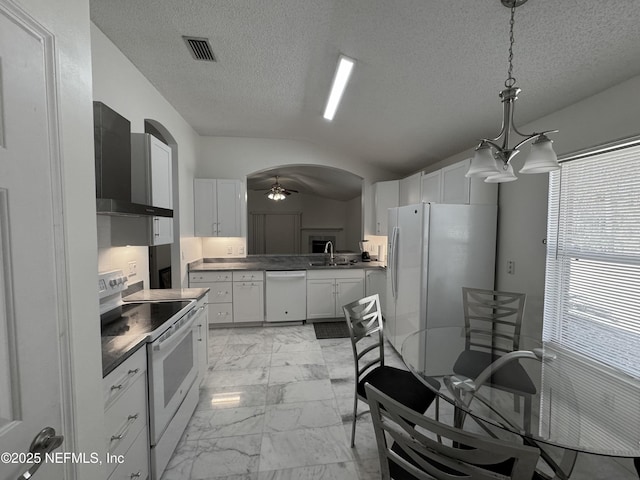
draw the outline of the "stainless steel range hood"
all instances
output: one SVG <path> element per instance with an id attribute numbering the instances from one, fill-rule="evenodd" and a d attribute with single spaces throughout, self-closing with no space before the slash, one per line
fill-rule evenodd
<path id="1" fill-rule="evenodd" d="M 132 185 L 131 180 L 131 130 L 129 121 L 101 102 L 94 102 L 94 131 L 96 186 L 96 206 L 98 214 L 124 216 L 173 217 L 173 210 L 135 203 L 131 202 Z"/>

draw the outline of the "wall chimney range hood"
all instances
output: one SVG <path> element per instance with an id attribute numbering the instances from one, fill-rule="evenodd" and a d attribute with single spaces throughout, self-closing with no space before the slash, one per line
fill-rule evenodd
<path id="1" fill-rule="evenodd" d="M 94 139 L 96 183 L 96 201 L 97 213 L 103 215 L 173 217 L 173 210 L 135 203 L 131 202 L 132 185 L 131 180 L 131 129 L 129 121 L 101 102 L 93 102 L 94 116 Z"/>

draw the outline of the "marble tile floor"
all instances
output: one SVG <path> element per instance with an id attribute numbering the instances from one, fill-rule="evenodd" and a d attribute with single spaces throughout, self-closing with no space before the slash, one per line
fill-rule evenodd
<path id="1" fill-rule="evenodd" d="M 209 370 L 203 382 L 199 404 L 161 480 L 370 480 L 380 478 L 377 452 L 373 429 L 367 407 L 362 401 L 359 406 L 355 448 L 350 448 L 354 379 L 352 350 L 349 339 L 316 340 L 313 325 L 212 329 L 209 333 Z M 626 479 L 637 478 L 629 465 L 604 458 L 581 456 L 571 479 L 584 480 L 594 478 L 593 471 L 602 474 L 596 478 Z M 386 364 L 404 368 L 401 359 L 391 346 L 385 346 Z M 451 413 L 444 406 L 440 417 L 445 421 Z"/>

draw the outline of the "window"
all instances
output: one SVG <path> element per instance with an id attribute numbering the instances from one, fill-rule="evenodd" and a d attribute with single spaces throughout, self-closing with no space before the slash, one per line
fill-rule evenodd
<path id="1" fill-rule="evenodd" d="M 554 342 L 565 348 L 620 370 L 636 378 L 640 378 L 640 248 L 640 141 L 629 142 L 574 156 L 562 163 L 562 169 L 550 174 L 548 233 L 543 336 L 545 340 Z"/>

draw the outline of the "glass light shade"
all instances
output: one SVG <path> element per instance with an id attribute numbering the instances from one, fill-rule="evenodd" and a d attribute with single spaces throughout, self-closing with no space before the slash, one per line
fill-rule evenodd
<path id="1" fill-rule="evenodd" d="M 507 164 L 506 170 L 502 161 L 498 160 L 494 162 L 499 173 L 491 175 L 486 177 L 484 181 L 486 183 L 503 183 L 518 180 L 514 173 L 513 168 L 511 164 Z"/>
<path id="2" fill-rule="evenodd" d="M 488 144 L 484 143 L 476 148 L 475 153 L 470 165 L 469 169 L 465 175 L 466 178 L 473 177 L 483 178 L 485 177 L 498 174 L 501 171 L 497 169 L 496 164 L 491 148 Z"/>
<path id="3" fill-rule="evenodd" d="M 519 173 L 527 174 L 540 173 L 544 173 L 559 169 L 560 167 L 557 161 L 557 156 L 552 147 L 552 141 L 544 135 L 540 135 L 531 145 L 531 151 Z"/>
<path id="4" fill-rule="evenodd" d="M 286 197 L 285 195 L 280 192 L 271 192 L 266 196 L 270 199 L 276 201 L 284 200 Z"/>

